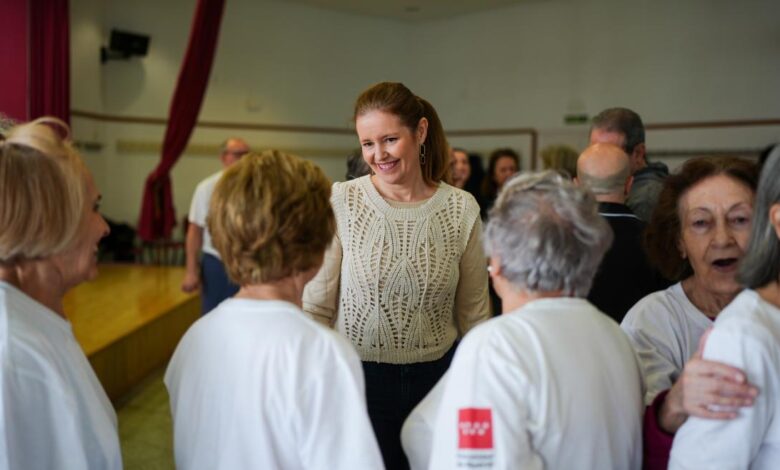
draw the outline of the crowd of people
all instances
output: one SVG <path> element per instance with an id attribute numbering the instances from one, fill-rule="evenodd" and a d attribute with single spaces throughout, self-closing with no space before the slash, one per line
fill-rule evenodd
<path id="1" fill-rule="evenodd" d="M 435 107 L 400 83 L 383 82 L 366 89 L 356 100 L 353 115 L 360 151 L 350 159 L 347 181 L 333 184 L 315 164 L 273 149 L 256 154 L 242 139 L 227 139 L 220 154 L 224 169 L 198 185 L 189 217 L 187 268 L 182 290 L 203 292 L 203 315 L 180 340 L 164 378 L 170 396 L 176 466 L 185 469 L 285 468 L 326 469 L 584 468 L 593 469 L 775 468 L 780 458 L 780 148 L 768 150 L 760 163 L 739 157 L 693 158 L 672 173 L 661 163 L 647 161 L 643 122 L 637 113 L 624 108 L 608 108 L 593 119 L 588 147 L 578 154 L 566 147 L 552 148 L 545 158 L 546 172 L 522 172 L 518 153 L 506 147 L 491 153 L 484 178 L 467 151 L 449 146 Z M 75 339 L 62 307 L 64 292 L 97 275 L 96 245 L 109 229 L 99 212 L 100 196 L 91 175 L 70 142 L 66 124 L 47 117 L 9 129 L 0 145 L 0 468 L 122 468 L 115 412 Z"/>

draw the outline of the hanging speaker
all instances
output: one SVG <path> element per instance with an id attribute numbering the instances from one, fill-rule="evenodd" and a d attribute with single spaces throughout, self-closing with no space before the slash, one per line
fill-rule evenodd
<path id="1" fill-rule="evenodd" d="M 128 59 L 134 56 L 142 57 L 147 55 L 150 39 L 149 35 L 145 35 L 112 29 L 110 35 L 109 48 L 101 47 L 101 62 L 105 63 L 107 60 L 116 59 Z"/>

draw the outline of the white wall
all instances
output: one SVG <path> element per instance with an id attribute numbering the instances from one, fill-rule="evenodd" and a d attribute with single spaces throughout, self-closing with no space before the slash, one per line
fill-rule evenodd
<path id="1" fill-rule="evenodd" d="M 270 1 L 234 0 L 227 3 L 218 50 L 207 95 L 200 116 L 200 120 L 317 126 L 349 128 L 352 103 L 359 92 L 370 84 L 385 79 L 406 79 L 409 73 L 412 26 L 399 22 L 365 17 Z M 103 83 L 101 111 L 110 115 L 166 117 L 181 60 L 184 54 L 195 2 L 187 0 L 121 2 L 106 0 L 104 20 L 86 6 L 100 0 L 73 0 L 71 9 L 72 23 L 100 24 L 105 38 L 112 27 L 152 36 L 148 57 L 126 61 L 111 61 L 96 71 L 74 66 L 74 81 L 90 82 L 83 88 L 96 89 Z M 134 224 L 138 218 L 143 182 L 160 157 L 154 151 L 119 151 L 117 144 L 128 143 L 141 145 L 162 141 L 164 134 L 163 126 L 105 123 L 99 137 L 106 147 L 97 155 L 87 155 L 88 164 L 106 168 L 95 175 L 105 194 L 103 208 L 108 216 Z M 358 145 L 353 135 L 308 134 L 261 131 L 236 132 L 199 128 L 192 136 L 191 143 L 215 146 L 231 134 L 241 135 L 256 149 L 275 147 L 299 152 L 317 162 L 331 178 L 342 179 L 345 172 L 345 151 Z M 198 181 L 220 168 L 215 154 L 184 154 L 173 171 L 174 202 L 180 217 L 187 212 L 192 192 Z M 90 110 L 95 97 L 86 93 L 74 93 L 72 108 Z M 73 118 L 78 139 L 91 140 L 94 135 L 78 132 L 95 126 L 94 122 L 81 118 Z M 82 38 L 73 40 L 72 49 L 97 49 L 99 45 Z M 74 60 L 80 59 L 83 54 L 76 52 Z"/>
<path id="2" fill-rule="evenodd" d="M 383 80 L 401 80 L 436 106 L 447 129 L 534 127 L 541 129 L 540 146 L 564 141 L 581 148 L 587 128 L 562 125 L 565 113 L 595 114 L 605 107 L 619 105 L 636 109 L 647 122 L 688 121 L 780 117 L 780 31 L 777 27 L 780 3 L 772 0 L 727 1 L 723 0 L 530 0 L 511 7 L 433 22 L 405 23 L 265 0 L 230 0 L 227 4 L 218 51 L 201 120 L 339 127 L 349 127 L 353 100 L 369 84 Z M 195 0 L 150 1 L 71 0 L 73 107 L 119 115 L 165 117 L 188 35 Z M 161 142 L 163 126 L 102 124 L 74 118 L 74 131 L 79 139 L 101 141 L 105 149 L 86 157 L 106 195 L 105 211 L 111 217 L 136 223 L 144 179 L 158 159 L 157 153 L 117 151 L 117 143 Z M 332 178 L 339 179 L 345 174 L 342 153 L 357 143 L 353 136 L 267 132 L 241 132 L 253 146 L 296 149 L 322 166 Z M 648 132 L 648 144 L 651 149 L 701 148 L 755 148 L 780 138 L 780 127 L 722 130 Z M 150 54 L 145 59 L 96 65 L 98 43 L 111 27 L 151 34 Z M 213 154 L 185 154 L 173 173 L 176 208 L 183 215 L 196 182 L 219 167 Z M 528 156 L 528 137 L 452 138 L 454 145 L 485 151 L 500 145 L 512 145 Z M 224 131 L 200 128 L 193 134 L 192 143 L 215 145 L 227 135 Z"/>

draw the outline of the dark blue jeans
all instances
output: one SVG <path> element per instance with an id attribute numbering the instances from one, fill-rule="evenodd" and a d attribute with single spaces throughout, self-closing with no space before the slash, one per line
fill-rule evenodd
<path id="1" fill-rule="evenodd" d="M 400 435 L 403 422 L 418 403 L 422 400 L 438 381 L 448 368 L 455 350 L 454 345 L 442 358 L 436 361 L 401 365 L 383 363 L 367 362 L 362 363 L 365 377 L 368 412 L 387 470 L 408 470 L 409 465 L 401 445 Z"/>
<path id="2" fill-rule="evenodd" d="M 201 265 L 202 275 L 202 287 L 201 291 L 202 301 L 202 314 L 206 314 L 213 309 L 224 300 L 236 294 L 240 287 L 231 282 L 228 277 L 223 264 L 220 259 L 212 255 L 204 253 L 202 259 Z"/>

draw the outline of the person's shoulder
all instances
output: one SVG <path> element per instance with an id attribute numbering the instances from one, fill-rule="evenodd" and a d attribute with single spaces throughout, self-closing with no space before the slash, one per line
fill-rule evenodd
<path id="1" fill-rule="evenodd" d="M 334 182 L 332 186 L 331 195 L 331 202 L 340 201 L 349 196 L 349 195 L 353 196 L 366 193 L 366 184 L 371 184 L 370 179 L 370 175 L 365 175 L 351 180 L 340 182 Z"/>
<path id="2" fill-rule="evenodd" d="M 224 171 L 225 170 L 221 170 L 207 177 L 202 180 L 196 185 L 195 194 L 198 195 L 202 194 L 206 195 L 211 193 L 214 189 Z"/>
<path id="3" fill-rule="evenodd" d="M 456 204 L 448 204 L 443 207 L 464 207 L 465 209 L 464 214 L 468 214 L 471 218 L 478 218 L 480 211 L 480 205 L 472 194 L 464 190 L 452 186 L 447 183 L 442 181 L 439 185 L 438 191 L 442 193 L 442 200 L 447 201 L 454 201 Z"/>
<path id="4" fill-rule="evenodd" d="M 313 319 L 303 311 L 296 307 L 291 307 L 289 318 L 300 336 L 300 344 L 313 352 L 313 355 L 325 359 L 329 353 L 355 361 L 359 361 L 358 355 L 351 343 L 345 337 L 334 330 L 323 325 Z"/>
<path id="5" fill-rule="evenodd" d="M 439 183 L 439 190 L 445 193 L 447 197 L 452 197 L 464 201 L 469 204 L 473 204 L 478 206 L 477 202 L 475 198 L 472 194 L 467 191 L 460 189 L 443 181 Z"/>
<path id="6" fill-rule="evenodd" d="M 755 291 L 745 290 L 719 314 L 714 327 L 707 340 L 703 355 L 705 359 L 726 363 L 745 370 L 749 375 L 754 374 L 762 375 L 766 370 L 775 370 L 780 364 L 780 309 L 764 301 Z M 750 380 L 761 388 L 766 387 L 766 383 L 755 383 L 755 377 Z"/>
<path id="7" fill-rule="evenodd" d="M 511 313 L 492 318 L 479 324 L 469 331 L 459 345 L 459 349 L 478 351 L 502 350 L 511 349 L 529 341 L 534 329 L 532 325 L 533 320 L 517 313 Z"/>
<path id="8" fill-rule="evenodd" d="M 719 314 L 714 325 L 714 331 L 726 331 L 743 336 L 748 336 L 773 341 L 771 331 L 776 330 L 780 331 L 780 320 L 778 316 L 780 309 L 764 301 L 757 292 L 751 289 L 745 289 L 728 305 Z"/>
<path id="9" fill-rule="evenodd" d="M 639 300 L 627 313 L 621 325 L 624 329 L 627 328 L 640 326 L 647 323 L 654 323 L 668 321 L 670 317 L 676 316 L 684 308 L 684 300 L 680 297 L 685 295 L 679 282 L 666 289 L 651 293 Z"/>

